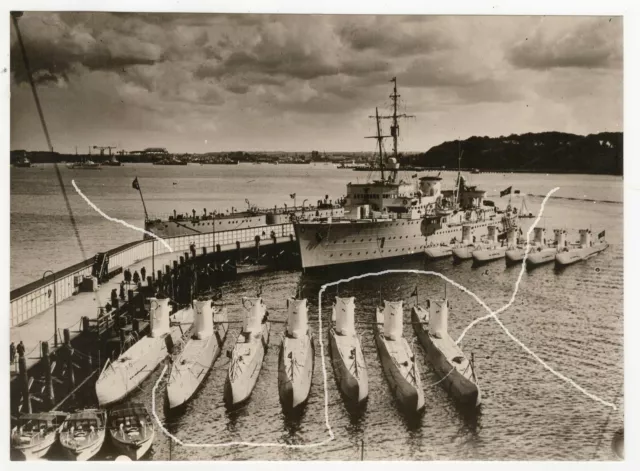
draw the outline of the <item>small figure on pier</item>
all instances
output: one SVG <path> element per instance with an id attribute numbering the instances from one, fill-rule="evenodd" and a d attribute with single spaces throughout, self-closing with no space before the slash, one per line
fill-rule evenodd
<path id="1" fill-rule="evenodd" d="M 142 280 L 146 280 L 146 269 L 143 265 L 140 270 L 140 273 Z"/>
<path id="2" fill-rule="evenodd" d="M 15 361 L 16 351 L 16 347 L 14 342 L 11 342 L 10 347 L 10 362 L 12 365 Z"/>
<path id="3" fill-rule="evenodd" d="M 133 278 L 133 282 L 136 286 L 140 281 L 140 276 L 137 271 L 134 271 Z"/>
<path id="4" fill-rule="evenodd" d="M 124 272 L 124 281 L 127 283 L 125 284 L 130 284 L 131 280 L 131 273 L 129 269 L 127 268 Z"/>
<path id="5" fill-rule="evenodd" d="M 112 305 L 115 305 L 118 298 L 118 294 L 116 288 L 112 289 L 111 294 L 110 296 Z"/>
<path id="6" fill-rule="evenodd" d="M 124 287 L 124 283 L 125 282 L 121 283 L 119 295 L 121 300 L 124 301 L 125 299 L 125 292 Z"/>
<path id="7" fill-rule="evenodd" d="M 18 345 L 16 349 L 17 353 L 18 353 L 19 357 L 24 357 L 25 353 L 25 348 L 22 340 L 21 340 Z"/>

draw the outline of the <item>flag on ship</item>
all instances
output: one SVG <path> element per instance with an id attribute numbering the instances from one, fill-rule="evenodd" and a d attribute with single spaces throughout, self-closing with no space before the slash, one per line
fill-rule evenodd
<path id="1" fill-rule="evenodd" d="M 296 195 L 296 193 L 292 193 L 294 194 L 290 194 L 290 197 L 293 199 L 295 199 Z"/>
<path id="2" fill-rule="evenodd" d="M 489 200 L 484 200 L 483 203 L 484 206 L 493 207 L 495 207 L 495 203 L 493 201 Z"/>
<path id="3" fill-rule="evenodd" d="M 511 186 L 502 191 L 500 191 L 500 197 L 502 197 L 508 194 L 511 194 L 512 190 L 512 188 Z"/>
<path id="4" fill-rule="evenodd" d="M 598 234 L 598 239 L 605 237 L 605 231 L 603 231 Z"/>
<path id="5" fill-rule="evenodd" d="M 136 177 L 133 182 L 132 184 L 132 188 L 137 190 L 140 191 L 140 188 L 137 177 Z"/>
<path id="6" fill-rule="evenodd" d="M 520 194 L 520 190 L 514 190 L 514 194 Z"/>

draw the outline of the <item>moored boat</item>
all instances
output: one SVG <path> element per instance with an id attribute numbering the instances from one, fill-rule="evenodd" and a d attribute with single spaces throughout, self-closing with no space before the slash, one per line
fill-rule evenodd
<path id="1" fill-rule="evenodd" d="M 113 362 L 107 361 L 96 383 L 96 393 L 100 407 L 122 400 L 130 393 L 155 370 L 160 363 L 169 353 L 167 343 L 174 344 L 182 338 L 182 329 L 170 327 L 169 298 L 149 298 L 150 314 L 150 331 L 149 335 L 140 339 L 124 352 Z M 193 322 L 193 311 L 190 307 L 174 314 L 170 319 L 181 324 L 189 324 Z"/>
<path id="2" fill-rule="evenodd" d="M 112 443 L 118 452 L 128 457 L 133 460 L 137 460 L 143 457 L 149 450 L 155 437 L 155 428 L 152 420 L 146 408 L 140 403 L 133 402 L 115 406 L 109 413 L 108 418 L 108 428 Z"/>
<path id="3" fill-rule="evenodd" d="M 427 299 L 426 308 L 417 305 L 412 308 L 411 319 L 417 336 L 426 353 L 427 358 L 441 378 L 443 387 L 457 400 L 462 403 L 477 406 L 481 403 L 481 393 L 478 383 L 473 363 L 469 361 L 463 352 L 447 332 L 448 312 L 450 305 L 446 298 L 440 307 L 439 312 L 437 304 Z"/>
<path id="4" fill-rule="evenodd" d="M 451 245 L 443 242 L 438 245 L 435 244 L 431 245 L 427 245 L 425 249 L 425 254 L 428 259 L 434 260 L 448 257 L 453 254 L 453 249 Z"/>
<path id="5" fill-rule="evenodd" d="M 101 164 L 93 161 L 89 159 L 84 159 L 80 162 L 78 162 L 67 164 L 67 167 L 70 169 L 96 170 L 101 170 Z"/>
<path id="6" fill-rule="evenodd" d="M 68 414 L 59 412 L 42 413 L 23 414 L 18 417 L 17 424 L 11 429 L 11 446 L 12 450 L 25 460 L 32 460 L 39 459 L 46 455 L 49 450 L 56 440 L 63 423 Z"/>
<path id="7" fill-rule="evenodd" d="M 587 229 L 579 230 L 580 236 L 580 242 L 566 246 L 556 254 L 555 258 L 556 266 L 560 267 L 565 266 L 584 260 L 597 254 L 605 250 L 609 246 L 608 242 L 604 239 L 605 235 L 605 231 L 603 231 L 598 235 L 598 239 L 595 241 L 592 240 L 591 230 Z"/>
<path id="8" fill-rule="evenodd" d="M 293 410 L 305 404 L 309 395 L 314 367 L 315 351 L 313 341 L 308 325 L 307 299 L 288 299 L 287 304 L 288 316 L 284 334 L 279 354 L 278 385 L 280 400 L 284 409 Z"/>
<path id="9" fill-rule="evenodd" d="M 554 229 L 555 240 L 551 242 L 547 242 L 543 237 L 544 229 L 540 228 L 535 228 L 536 234 L 536 247 L 530 251 L 526 260 L 527 266 L 529 269 L 537 266 L 555 261 L 555 257 L 559 250 L 566 246 L 566 231 L 562 229 Z"/>
<path id="10" fill-rule="evenodd" d="M 59 441 L 68 458 L 75 461 L 86 461 L 95 455 L 101 448 L 105 440 L 106 426 L 106 414 L 104 411 L 88 409 L 75 413 L 69 415 L 65 421 L 60 432 Z"/>
<path id="11" fill-rule="evenodd" d="M 383 370 L 395 397 L 403 409 L 409 412 L 415 412 L 423 410 L 425 405 L 423 390 L 417 361 L 406 340 L 402 335 L 403 325 L 403 301 L 392 302 L 384 300 L 384 308 L 376 307 L 376 319 L 377 323 L 375 335 L 375 339 Z"/>
<path id="12" fill-rule="evenodd" d="M 488 233 L 486 242 L 471 252 L 474 263 L 484 263 L 504 258 L 505 257 L 505 253 L 508 247 L 504 244 L 500 244 L 497 239 L 497 226 L 491 224 L 488 228 Z"/>
<path id="13" fill-rule="evenodd" d="M 194 320 L 194 333 L 172 364 L 167 387 L 167 395 L 170 408 L 175 408 L 185 403 L 191 398 L 207 376 L 216 360 L 219 356 L 227 335 L 229 325 L 226 307 L 215 307 L 212 300 L 198 300 L 193 303 L 195 307 Z"/>
<path id="14" fill-rule="evenodd" d="M 236 343 L 230 355 L 230 364 L 228 369 L 224 392 L 225 402 L 230 406 L 239 405 L 249 398 L 257 382 L 263 364 L 263 360 L 268 346 L 270 331 L 267 308 L 260 297 L 252 298 L 243 297 L 242 302 L 245 313 L 242 330 L 238 336 Z"/>
<path id="15" fill-rule="evenodd" d="M 359 339 L 355 329 L 355 305 L 353 297 L 346 298 L 336 297 L 332 310 L 332 321 L 329 335 L 331 359 L 335 377 L 341 392 L 349 401 L 358 404 L 364 403 L 368 397 L 368 374 Z"/>
<path id="16" fill-rule="evenodd" d="M 527 243 L 523 240 L 518 240 L 518 232 L 515 227 L 509 229 L 507 233 L 507 249 L 505 252 L 505 260 L 508 265 L 514 265 L 525 259 Z M 535 240 L 530 246 L 530 250 L 535 244 Z"/>

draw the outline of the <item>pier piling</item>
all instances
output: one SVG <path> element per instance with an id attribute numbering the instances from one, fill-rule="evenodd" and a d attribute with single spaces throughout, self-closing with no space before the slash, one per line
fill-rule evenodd
<path id="1" fill-rule="evenodd" d="M 63 330 L 65 358 L 66 367 L 67 373 L 67 384 L 70 391 L 72 391 L 75 387 L 75 378 L 73 360 L 73 349 L 71 345 L 70 330 L 67 328 Z"/>
<path id="2" fill-rule="evenodd" d="M 20 354 L 18 362 L 19 370 L 20 383 L 22 387 L 22 406 L 20 412 L 24 411 L 26 413 L 32 413 L 31 401 L 30 396 L 28 375 L 27 368 L 26 359 L 24 354 Z"/>
<path id="3" fill-rule="evenodd" d="M 41 348 L 42 358 L 44 367 L 45 383 L 45 395 L 47 403 L 47 407 L 53 407 L 55 404 L 55 396 L 53 386 L 49 346 L 48 342 L 41 342 Z M 88 320 L 88 318 L 84 317 L 83 320 Z"/>

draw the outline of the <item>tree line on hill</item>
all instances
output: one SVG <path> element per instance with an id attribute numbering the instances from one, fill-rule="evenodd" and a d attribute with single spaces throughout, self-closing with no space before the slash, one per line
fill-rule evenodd
<path id="1" fill-rule="evenodd" d="M 608 174 L 623 175 L 623 132 L 605 132 L 584 136 L 559 132 L 541 132 L 491 138 L 474 136 L 462 141 L 448 141 L 433 147 L 425 153 L 401 158 L 403 165 L 454 169 L 458 168 L 458 154 L 462 151 L 461 168 L 475 168 L 486 171 L 501 171 Z"/>

